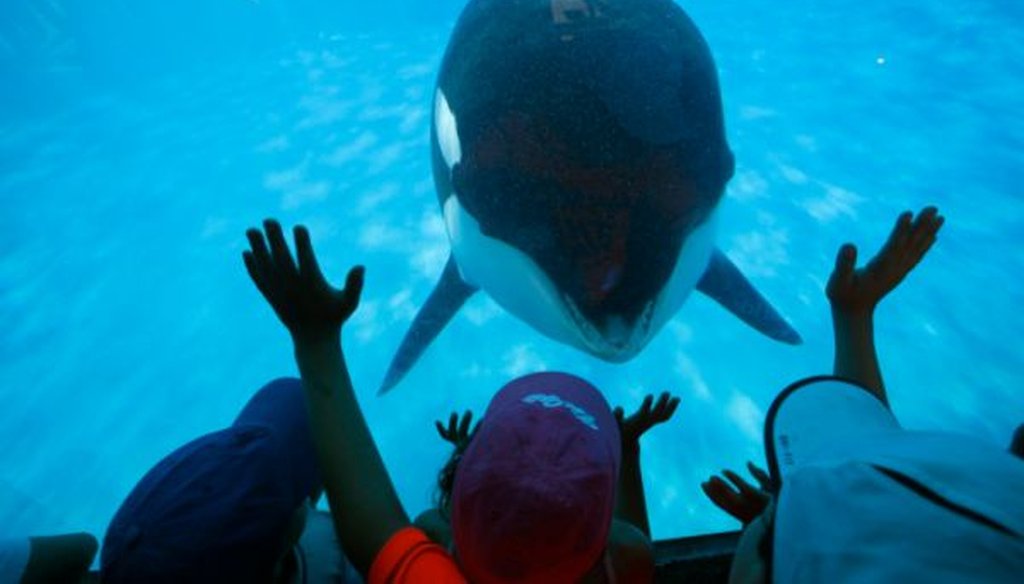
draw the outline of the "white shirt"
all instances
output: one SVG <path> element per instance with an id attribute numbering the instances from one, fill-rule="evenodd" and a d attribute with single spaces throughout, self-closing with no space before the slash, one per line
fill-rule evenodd
<path id="1" fill-rule="evenodd" d="M 864 440 L 856 456 L 810 464 L 792 470 L 784 480 L 775 517 L 774 581 L 781 583 L 853 583 L 898 582 L 1019 584 L 1024 581 L 1024 462 L 992 445 L 968 436 L 902 431 L 878 441 Z M 931 494 L 925 495 L 880 469 L 895 473 Z"/>
<path id="2" fill-rule="evenodd" d="M 308 516 L 306 526 L 299 542 L 295 547 L 297 570 L 292 580 L 293 584 L 362 584 L 363 580 L 356 570 L 342 553 L 341 547 L 335 535 L 330 515 L 320 511 L 311 511 Z"/>

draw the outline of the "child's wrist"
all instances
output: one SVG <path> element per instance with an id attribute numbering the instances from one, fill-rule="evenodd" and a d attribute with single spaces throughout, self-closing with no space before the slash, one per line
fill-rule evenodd
<path id="1" fill-rule="evenodd" d="M 638 456 L 640 451 L 640 443 L 639 439 L 626 439 L 622 441 L 621 451 L 624 456 L 628 455 L 633 456 Z"/>
<path id="2" fill-rule="evenodd" d="M 832 303 L 831 310 L 833 319 L 839 321 L 849 321 L 870 320 L 873 316 L 875 306 L 871 305 L 862 307 L 845 307 Z"/>
<path id="3" fill-rule="evenodd" d="M 334 334 L 320 333 L 315 334 L 307 333 L 293 333 L 292 336 L 293 345 L 297 356 L 303 356 L 307 358 L 335 358 L 341 351 L 341 341 L 340 332 Z"/>

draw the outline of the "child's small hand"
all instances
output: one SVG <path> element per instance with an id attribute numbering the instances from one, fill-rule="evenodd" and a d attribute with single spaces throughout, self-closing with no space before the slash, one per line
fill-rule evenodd
<path id="1" fill-rule="evenodd" d="M 316 341 L 336 339 L 342 325 L 357 308 L 363 284 L 364 269 L 360 266 L 352 268 L 347 276 L 345 288 L 340 290 L 333 287 L 326 281 L 319 268 L 306 227 L 295 226 L 294 233 L 298 266 L 294 261 L 278 221 L 269 219 L 264 222 L 265 234 L 255 227 L 246 232 L 251 248 L 243 253 L 243 260 L 252 280 L 295 340 Z"/>
<path id="2" fill-rule="evenodd" d="M 834 269 L 826 287 L 826 292 L 834 311 L 844 314 L 870 314 L 881 300 L 902 281 L 909 272 L 919 263 L 936 239 L 936 235 L 945 220 L 934 207 L 926 207 L 915 218 L 910 211 L 900 215 L 885 245 L 863 268 L 856 269 L 857 249 L 853 244 L 845 244 L 839 251 Z"/>
<path id="3" fill-rule="evenodd" d="M 762 513 L 770 502 L 771 481 L 767 472 L 748 461 L 748 470 L 760 485 L 757 487 L 751 485 L 736 473 L 730 470 L 724 470 L 722 474 L 725 478 L 715 475 L 701 485 L 703 492 L 715 505 L 745 525 Z"/>
<path id="4" fill-rule="evenodd" d="M 473 414 L 469 409 L 461 416 L 461 422 L 457 412 L 452 412 L 450 416 L 447 429 L 440 420 L 435 421 L 435 426 L 440 436 L 445 440 L 458 447 L 468 442 L 479 426 L 479 421 L 470 431 L 470 426 Z"/>
<path id="5" fill-rule="evenodd" d="M 1024 460 L 1024 424 L 1020 424 L 1017 428 L 1011 440 L 1009 451 L 1016 456 Z"/>
<path id="6" fill-rule="evenodd" d="M 616 407 L 613 413 L 619 425 L 622 442 L 624 446 L 634 446 L 638 444 L 641 436 L 647 431 L 654 426 L 667 421 L 673 416 L 680 402 L 680 398 L 671 396 L 668 392 L 663 392 L 659 397 L 656 403 L 653 402 L 653 395 L 647 395 L 638 410 L 628 418 L 624 417 L 623 407 Z"/>

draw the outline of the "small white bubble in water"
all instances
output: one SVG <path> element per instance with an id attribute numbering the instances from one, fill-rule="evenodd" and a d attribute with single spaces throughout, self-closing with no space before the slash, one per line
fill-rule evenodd
<path id="1" fill-rule="evenodd" d="M 886 59 L 883 55 L 879 55 L 876 59 L 876 63 L 879 65 L 885 65 L 886 63 Z"/>

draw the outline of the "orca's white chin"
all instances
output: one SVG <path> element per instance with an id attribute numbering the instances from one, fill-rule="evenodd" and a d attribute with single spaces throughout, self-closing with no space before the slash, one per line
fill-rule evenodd
<path id="1" fill-rule="evenodd" d="M 574 301 L 554 284 L 544 271 L 525 253 L 502 241 L 483 234 L 477 219 L 468 214 L 458 200 L 457 194 L 445 200 L 443 212 L 456 264 L 464 281 L 485 291 L 506 310 L 550 338 L 575 347 L 606 361 L 621 362 L 629 360 L 642 350 L 681 306 L 703 273 L 713 249 L 714 221 L 710 219 L 690 233 L 680 253 L 672 274 L 658 294 L 647 301 L 639 317 L 631 320 L 611 314 L 598 324 L 585 317 Z"/>

